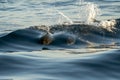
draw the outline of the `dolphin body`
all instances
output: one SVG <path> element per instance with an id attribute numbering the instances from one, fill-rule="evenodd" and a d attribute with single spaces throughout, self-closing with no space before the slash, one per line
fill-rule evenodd
<path id="1" fill-rule="evenodd" d="M 42 24 L 42 28 L 41 26 L 34 26 L 26 29 L 22 29 L 18 30 L 12 32 L 7 35 L 0 37 L 0 51 L 8 52 L 21 51 L 29 51 L 42 50 L 55 49 L 53 50 L 60 49 L 73 49 L 80 48 L 84 47 L 84 48 L 88 46 L 92 43 L 103 44 L 109 44 L 115 40 L 114 42 L 116 43 L 120 43 L 119 41 L 120 37 L 119 32 L 120 34 L 119 28 L 120 30 L 120 19 L 115 19 L 116 24 L 114 25 L 115 29 L 113 29 L 113 32 L 111 32 L 106 29 L 99 26 L 86 24 L 82 23 L 64 24 L 60 24 L 54 25 L 48 26 L 50 27 L 44 26 Z"/>

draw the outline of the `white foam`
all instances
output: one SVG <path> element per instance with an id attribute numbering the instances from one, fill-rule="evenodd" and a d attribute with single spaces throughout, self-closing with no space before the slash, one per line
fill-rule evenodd
<path id="1" fill-rule="evenodd" d="M 117 28 L 115 28 L 116 22 L 117 21 L 113 20 L 106 21 L 108 20 L 104 21 L 101 21 L 99 24 L 99 26 L 105 29 L 106 29 L 111 32 L 114 31 L 112 30 Z"/>

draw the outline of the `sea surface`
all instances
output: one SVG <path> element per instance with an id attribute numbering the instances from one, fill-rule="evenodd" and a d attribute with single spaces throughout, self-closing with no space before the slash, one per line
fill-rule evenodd
<path id="1" fill-rule="evenodd" d="M 0 0 L 0 80 L 120 80 L 120 0 Z M 109 30 L 97 27 L 91 26 L 91 25 L 73 26 L 69 28 L 65 26 L 59 27 L 60 24 L 67 21 L 80 21 L 87 22 L 88 17 L 90 12 L 94 7 L 91 7 L 92 4 L 95 8 L 99 12 L 96 12 L 96 19 L 102 21 L 112 19 L 116 20 L 116 23 L 113 28 Z M 43 45 L 40 41 L 41 37 L 46 33 L 39 30 L 29 28 L 32 26 L 39 26 L 37 25 L 58 26 L 51 29 L 52 36 L 55 40 L 49 45 Z"/>

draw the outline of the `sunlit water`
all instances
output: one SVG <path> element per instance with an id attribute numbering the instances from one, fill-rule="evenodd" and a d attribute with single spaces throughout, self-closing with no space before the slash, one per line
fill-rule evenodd
<path id="1" fill-rule="evenodd" d="M 24 28 L 28 28 L 29 26 L 40 25 L 51 25 L 58 24 L 65 21 L 87 21 L 89 18 L 94 17 L 99 20 L 116 19 L 120 18 L 120 1 L 118 0 L 63 0 L 0 0 L 0 79 L 26 80 L 119 80 L 120 78 L 120 43 L 119 39 L 120 39 L 119 33 L 120 35 L 120 26 L 117 26 L 117 30 L 114 32 L 105 31 L 105 32 L 104 36 L 101 32 L 94 31 L 94 28 L 93 31 L 84 35 L 80 35 L 81 40 L 77 42 L 73 46 L 59 45 L 57 45 L 61 43 L 52 43 L 54 44 L 47 47 L 54 50 L 42 50 L 42 47 L 46 47 L 47 46 L 42 46 L 38 44 L 36 40 L 39 36 L 41 33 L 36 31 L 26 30 L 25 31 Z M 99 8 L 99 14 L 90 16 L 90 13 L 88 8 L 87 8 L 86 9 L 86 4 L 90 4 L 94 5 Z M 22 29 L 24 30 L 14 32 L 15 30 L 20 30 L 18 29 Z M 6 36 L 6 35 L 11 32 L 13 33 Z M 88 5 L 87 5 L 87 7 L 89 6 L 89 9 L 91 5 Z M 90 12 L 94 14 L 94 11 Z M 88 42 L 91 45 L 87 45 Z M 13 39 L 13 36 L 17 36 L 15 37 Z M 66 16 L 67 18 L 64 17 Z"/>

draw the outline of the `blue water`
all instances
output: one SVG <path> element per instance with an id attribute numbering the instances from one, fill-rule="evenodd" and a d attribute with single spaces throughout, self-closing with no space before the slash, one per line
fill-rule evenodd
<path id="1" fill-rule="evenodd" d="M 66 15 L 72 20 L 86 21 L 86 12 L 82 8 L 85 7 L 81 5 L 80 0 L 0 0 L 0 79 L 5 80 L 5 79 L 14 80 L 119 80 L 120 78 L 120 58 L 119 60 L 120 54 L 120 27 L 120 0 L 84 0 L 84 2 L 92 3 L 97 4 L 99 8 L 101 13 L 96 17 L 99 20 L 103 20 L 114 19 L 118 23 L 113 27 L 117 28 L 111 32 L 110 32 L 105 29 L 97 28 L 93 26 L 87 25 L 73 25 L 63 28 L 60 26 L 54 24 L 59 24 L 59 18 L 61 15 L 56 11 L 58 10 L 62 12 Z M 37 25 L 49 25 L 47 26 L 56 25 L 50 29 L 51 35 L 54 39 L 49 45 L 43 45 L 41 41 L 44 34 L 45 34 L 44 30 L 43 32 L 35 29 L 31 29 L 28 27 Z M 61 16 L 61 19 L 63 22 L 67 20 Z M 72 40 L 73 44 L 69 44 L 68 40 Z"/>

